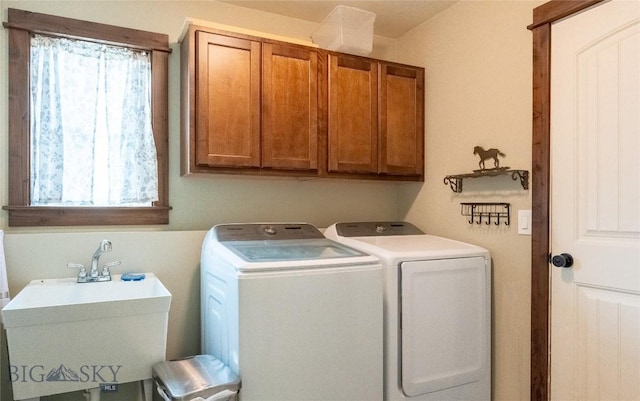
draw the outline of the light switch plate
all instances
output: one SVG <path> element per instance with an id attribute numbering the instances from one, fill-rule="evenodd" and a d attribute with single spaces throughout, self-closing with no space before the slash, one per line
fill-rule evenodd
<path id="1" fill-rule="evenodd" d="M 531 210 L 518 210 L 518 234 L 525 235 L 531 235 L 532 217 Z"/>

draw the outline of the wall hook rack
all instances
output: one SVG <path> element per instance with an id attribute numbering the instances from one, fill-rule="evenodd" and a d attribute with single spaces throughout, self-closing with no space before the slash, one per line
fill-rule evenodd
<path id="1" fill-rule="evenodd" d="M 510 203 L 494 203 L 472 202 L 470 203 L 461 203 L 461 215 L 466 216 L 470 218 L 468 222 L 470 224 L 476 223 L 477 225 L 484 223 L 487 225 L 499 225 L 503 223 L 508 226 L 510 223 Z"/>

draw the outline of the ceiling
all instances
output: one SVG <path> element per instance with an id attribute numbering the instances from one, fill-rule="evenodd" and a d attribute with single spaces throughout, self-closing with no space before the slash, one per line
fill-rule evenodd
<path id="1" fill-rule="evenodd" d="M 374 34 L 390 38 L 397 38 L 454 4 L 459 0 L 410 0 L 340 1 L 318 0 L 218 0 L 226 3 L 257 10 L 319 23 L 338 5 L 344 5 L 367 10 L 376 14 L 376 19 L 374 25 Z"/>

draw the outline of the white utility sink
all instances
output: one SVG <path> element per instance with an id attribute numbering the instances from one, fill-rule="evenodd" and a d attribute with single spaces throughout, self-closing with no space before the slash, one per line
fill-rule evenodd
<path id="1" fill-rule="evenodd" d="M 112 275 L 112 282 L 76 283 L 76 278 L 35 280 L 30 282 L 2 311 L 4 325 L 6 329 L 9 354 L 10 369 L 14 398 L 18 400 L 98 387 L 102 384 L 121 383 L 150 379 L 153 364 L 165 360 L 168 317 L 171 295 L 157 277 L 147 272 L 145 279 L 140 281 L 122 281 L 120 275 Z"/>

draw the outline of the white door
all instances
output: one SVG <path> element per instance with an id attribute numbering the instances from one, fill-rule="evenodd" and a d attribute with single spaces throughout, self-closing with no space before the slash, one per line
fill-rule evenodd
<path id="1" fill-rule="evenodd" d="M 640 400 L 640 0 L 614 1 L 594 7 L 552 26 L 551 113 L 551 255 L 569 254 L 573 256 L 573 267 L 551 267 L 551 400 Z"/>

